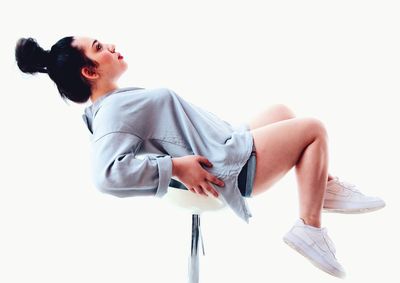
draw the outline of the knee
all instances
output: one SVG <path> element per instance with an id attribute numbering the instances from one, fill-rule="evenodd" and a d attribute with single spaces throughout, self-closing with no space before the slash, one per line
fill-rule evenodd
<path id="1" fill-rule="evenodd" d="M 312 117 L 305 117 L 304 120 L 305 126 L 308 132 L 312 134 L 312 135 L 316 137 L 328 139 L 328 134 L 325 126 L 323 122 L 320 120 L 316 118 Z"/>
<path id="2" fill-rule="evenodd" d="M 295 114 L 292 109 L 291 109 L 287 106 L 284 104 L 279 103 L 271 106 L 271 108 L 273 108 L 276 113 L 279 113 L 279 115 L 283 120 L 287 119 L 291 119 L 296 117 Z"/>

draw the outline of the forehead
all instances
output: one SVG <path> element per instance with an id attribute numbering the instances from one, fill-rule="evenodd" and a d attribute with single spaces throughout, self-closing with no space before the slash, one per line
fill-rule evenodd
<path id="1" fill-rule="evenodd" d="M 73 41 L 72 45 L 80 48 L 86 51 L 90 50 L 91 47 L 94 40 L 94 38 L 79 36 L 75 36 Z"/>

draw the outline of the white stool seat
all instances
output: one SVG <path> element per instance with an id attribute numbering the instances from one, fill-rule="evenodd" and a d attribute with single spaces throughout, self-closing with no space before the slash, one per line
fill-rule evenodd
<path id="1" fill-rule="evenodd" d="M 191 240 L 191 250 L 188 263 L 188 283 L 199 283 L 199 261 L 198 244 L 201 239 L 203 255 L 205 255 L 203 238 L 201 233 L 200 222 L 200 217 L 201 213 L 209 211 L 217 211 L 226 207 L 226 204 L 219 199 L 212 196 L 203 196 L 184 189 L 179 188 L 180 185 L 173 181 L 171 181 L 170 186 L 173 185 L 177 187 L 169 187 L 167 193 L 161 198 L 169 204 L 186 210 L 192 214 L 192 224 L 191 231 L 192 235 Z"/>
<path id="2" fill-rule="evenodd" d="M 169 187 L 168 192 L 162 198 L 169 204 L 188 210 L 193 214 L 200 214 L 207 211 L 214 211 L 222 209 L 226 207 L 226 204 L 224 203 L 218 198 L 211 196 L 206 197 L 202 195 L 196 194 L 190 191 L 176 188 Z"/>

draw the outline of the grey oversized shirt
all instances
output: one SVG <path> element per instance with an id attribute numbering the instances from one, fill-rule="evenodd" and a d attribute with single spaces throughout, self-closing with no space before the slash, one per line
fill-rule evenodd
<path id="1" fill-rule="evenodd" d="M 248 223 L 252 216 L 246 200 L 239 191 L 237 178 L 242 168 L 249 157 L 253 146 L 253 138 L 248 125 L 244 123 L 234 126 L 211 113 L 187 101 L 170 89 L 166 88 L 160 88 L 148 89 L 135 87 L 117 89 L 102 96 L 89 106 L 84 109 L 83 119 L 90 133 L 90 138 L 92 146 L 91 161 L 92 165 L 92 178 L 95 185 L 101 192 L 106 193 L 119 197 L 142 196 L 147 195 L 162 197 L 167 193 L 172 176 L 172 162 L 171 158 L 189 155 L 200 155 L 206 157 L 214 166 L 203 168 L 224 181 L 225 186 L 221 187 L 211 182 L 210 183 L 219 193 L 219 198 L 231 208 L 235 214 Z M 144 159 L 139 159 L 137 155 L 143 155 Z"/>

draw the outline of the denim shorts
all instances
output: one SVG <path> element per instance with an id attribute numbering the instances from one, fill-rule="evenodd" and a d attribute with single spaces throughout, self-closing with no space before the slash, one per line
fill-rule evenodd
<path id="1" fill-rule="evenodd" d="M 251 154 L 249 158 L 245 164 L 242 168 L 238 176 L 238 186 L 241 193 L 243 197 L 251 197 L 253 186 L 255 174 L 256 164 L 256 152 L 254 142 Z"/>

